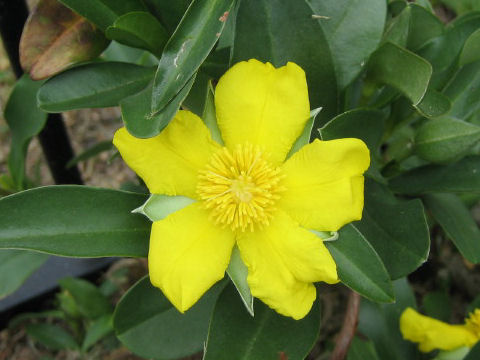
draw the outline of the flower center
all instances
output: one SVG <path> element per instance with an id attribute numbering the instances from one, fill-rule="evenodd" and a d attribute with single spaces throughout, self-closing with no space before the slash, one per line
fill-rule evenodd
<path id="1" fill-rule="evenodd" d="M 471 313 L 470 313 L 468 318 L 466 320 L 466 324 L 469 329 L 473 332 L 480 338 L 480 309 L 476 309 Z"/>
<path id="2" fill-rule="evenodd" d="M 280 183 L 283 177 L 279 168 L 274 166 L 266 160 L 264 155 L 260 149 L 250 144 L 238 145 L 231 151 L 225 147 L 213 155 L 209 164 L 199 174 L 199 180 L 196 191 L 204 202 L 206 208 L 211 210 L 210 215 L 216 224 L 229 225 L 233 231 L 240 229 L 244 232 L 248 227 L 252 232 L 255 225 L 268 225 L 275 209 L 274 205 L 284 188 Z"/>

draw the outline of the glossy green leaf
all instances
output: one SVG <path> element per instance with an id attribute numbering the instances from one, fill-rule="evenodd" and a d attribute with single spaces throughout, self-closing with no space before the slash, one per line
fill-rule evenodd
<path id="1" fill-rule="evenodd" d="M 452 161 L 466 154 L 471 147 L 480 140 L 480 127 L 463 121 L 450 118 L 443 118 L 441 119 L 431 120 L 425 123 L 418 131 L 415 138 L 415 151 L 418 156 L 430 162 L 441 163 Z"/>
<path id="2" fill-rule="evenodd" d="M 459 64 L 461 66 L 480 60 L 480 29 L 478 29 L 469 36 L 465 42 L 464 46 L 460 55 Z"/>
<path id="3" fill-rule="evenodd" d="M 76 156 L 67 162 L 66 166 L 67 168 L 71 168 L 71 167 L 76 165 L 80 162 L 85 161 L 97 155 L 102 152 L 112 150 L 113 147 L 112 140 L 108 140 L 104 141 L 101 141 Z"/>
<path id="4" fill-rule="evenodd" d="M 72 350 L 78 349 L 78 345 L 72 335 L 71 335 L 65 330 L 59 326 L 50 324 L 42 323 L 36 324 L 28 324 L 26 327 L 26 331 L 29 336 L 43 345 L 50 349 L 55 350 L 74 349 Z"/>
<path id="5" fill-rule="evenodd" d="M 155 221 L 162 220 L 170 214 L 179 210 L 195 202 L 195 200 L 184 196 L 172 196 L 155 194 L 151 194 L 147 201 L 143 205 L 136 209 L 131 212 L 140 213 L 148 217 L 151 221 Z"/>
<path id="6" fill-rule="evenodd" d="M 157 0 L 142 0 L 149 9 L 165 26 L 169 33 L 173 33 L 183 16 L 186 11 L 192 0 L 177 0 L 173 1 Z"/>
<path id="7" fill-rule="evenodd" d="M 376 352 L 374 345 L 372 341 L 367 341 L 361 340 L 357 336 L 353 338 L 348 351 L 347 360 L 380 360 Z"/>
<path id="8" fill-rule="evenodd" d="M 234 0 L 194 0 L 188 9 L 177 28 L 165 47 L 156 72 L 152 95 L 152 113 L 155 114 L 163 110 L 186 85 L 207 57 L 221 33 Z"/>
<path id="9" fill-rule="evenodd" d="M 150 229 L 150 222 L 138 214 L 131 214 L 131 211 L 147 200 L 145 195 L 113 190 L 71 185 L 42 187 L 17 193 L 0 199 L 0 248 L 30 249 L 57 255 L 81 257 L 122 256 L 146 256 L 148 251 L 148 241 Z"/>
<path id="10" fill-rule="evenodd" d="M 397 360 L 417 360 L 419 354 L 415 344 L 409 341 L 403 340 L 399 327 L 399 318 L 404 309 L 408 307 L 416 308 L 415 299 L 413 292 L 405 279 L 400 279 L 394 282 L 395 296 L 396 301 L 392 304 L 377 304 L 364 300 L 362 301 L 359 314 L 358 331 L 365 335 L 374 342 L 377 353 L 380 359 Z"/>
<path id="11" fill-rule="evenodd" d="M 112 26 L 110 26 L 106 29 L 105 33 L 107 37 L 120 43 L 130 46 L 144 49 L 149 51 L 158 56 L 160 56 L 168 38 L 167 32 L 161 23 L 152 15 L 148 12 L 137 11 L 128 13 L 117 18 Z"/>
<path id="12" fill-rule="evenodd" d="M 83 18 L 55 0 L 40 0 L 29 16 L 24 28 L 19 46 L 20 60 L 23 69 L 30 74 L 31 78 L 35 80 L 44 79 L 53 75 L 76 63 L 87 61 L 96 58 L 107 46 L 109 42 L 102 33 Z"/>
<path id="13" fill-rule="evenodd" d="M 114 62 L 100 62 L 80 66 L 66 71 L 48 80 L 40 89 L 38 93 L 38 103 L 40 108 L 48 112 L 60 112 L 75 109 L 117 106 L 121 100 L 145 88 L 152 78 L 154 73 L 154 68 L 140 66 L 128 63 Z"/>
<path id="14" fill-rule="evenodd" d="M 423 308 L 427 316 L 437 319 L 441 320 L 448 323 L 451 317 L 452 305 L 450 298 L 447 292 L 443 291 L 434 291 L 426 294 L 423 298 Z"/>
<path id="15" fill-rule="evenodd" d="M 96 286 L 86 280 L 68 277 L 60 280 L 59 283 L 62 289 L 67 290 L 74 300 L 78 310 L 85 317 L 91 319 L 95 319 L 112 312 L 112 307 L 109 300 L 104 296 Z"/>
<path id="16" fill-rule="evenodd" d="M 480 231 L 468 208 L 464 204 L 455 194 L 429 194 L 423 198 L 426 205 L 435 219 L 440 225 L 464 257 L 473 263 L 480 263 Z"/>
<path id="17" fill-rule="evenodd" d="M 200 71 L 198 71 L 196 76 L 192 87 L 188 95 L 184 100 L 182 104 L 182 108 L 190 111 L 200 117 L 202 117 L 205 110 L 206 102 L 208 94 L 210 81 L 211 80 L 210 76 Z"/>
<path id="18" fill-rule="evenodd" d="M 129 12 L 140 11 L 145 11 L 146 7 L 141 0 L 120 0 L 122 1 L 114 0 L 58 0 L 97 26 L 104 31 L 111 25 L 113 24 L 118 17 Z"/>
<path id="19" fill-rule="evenodd" d="M 449 165 L 427 165 L 416 168 L 391 179 L 389 183 L 392 190 L 401 194 L 416 194 L 442 192 L 456 192 L 460 193 L 465 192 L 480 193 L 480 156 L 468 156 L 457 162 Z"/>
<path id="20" fill-rule="evenodd" d="M 214 97 L 214 90 L 212 85 L 210 81 L 204 110 L 202 117 L 202 119 L 209 130 L 213 140 L 222 145 L 224 144 L 217 122 L 216 115 L 216 111 Z"/>
<path id="21" fill-rule="evenodd" d="M 305 125 L 304 129 L 291 148 L 286 158 L 288 159 L 290 157 L 296 152 L 309 143 L 312 136 L 312 132 L 316 117 L 321 112 L 322 108 L 318 108 L 310 111 L 310 118 Z"/>
<path id="22" fill-rule="evenodd" d="M 432 67 L 427 61 L 413 53 L 390 42 L 386 42 L 371 55 L 368 66 L 368 73 L 370 80 L 391 86 L 399 91 L 409 98 L 414 105 L 419 104 L 426 92 L 432 71 Z"/>
<path id="23" fill-rule="evenodd" d="M 342 138 L 358 138 L 364 141 L 372 153 L 376 152 L 385 130 L 385 124 L 386 116 L 384 112 L 373 109 L 355 109 L 340 114 L 331 120 L 320 129 L 319 129 L 322 140 L 330 140 Z"/>
<path id="24" fill-rule="evenodd" d="M 114 315 L 114 326 L 118 339 L 132 351 L 142 357 L 167 360 L 181 358 L 195 353 L 203 349 L 208 330 L 208 324 L 216 299 L 224 286 L 224 282 L 219 283 L 209 290 L 193 307 L 183 314 L 179 313 L 163 295 L 160 290 L 152 286 L 149 278 L 145 277 L 134 285 L 121 299 L 116 308 Z"/>
<path id="25" fill-rule="evenodd" d="M 398 201 L 387 188 L 371 180 L 366 182 L 365 193 L 365 205 L 361 221 L 354 223 L 356 227 L 373 247 L 380 256 L 392 279 L 396 279 L 411 273 L 427 260 L 430 246 L 429 231 L 426 221 L 422 204 L 420 200 Z"/>
<path id="26" fill-rule="evenodd" d="M 159 112 L 155 114 L 151 113 L 152 93 L 153 89 L 151 84 L 140 92 L 124 99 L 120 102 L 122 117 L 126 128 L 132 135 L 141 138 L 146 138 L 155 136 L 173 119 L 183 101 L 187 96 L 195 80 L 195 74 L 174 98 Z"/>
<path id="27" fill-rule="evenodd" d="M 428 88 L 425 94 L 420 103 L 414 106 L 421 115 L 428 118 L 433 118 L 438 117 L 447 113 L 451 109 L 452 105 L 448 97 L 437 91 L 430 88 Z"/>
<path id="28" fill-rule="evenodd" d="M 249 287 L 247 280 L 248 270 L 241 258 L 239 250 L 236 245 L 233 249 L 230 260 L 230 262 L 227 269 L 227 273 L 235 286 L 247 310 L 251 316 L 254 316 L 254 311 L 253 304 L 254 300 Z"/>
<path id="29" fill-rule="evenodd" d="M 337 90 L 335 72 L 329 46 L 318 20 L 312 18 L 313 12 L 305 0 L 292 1 L 288 0 L 242 0 L 238 8 L 232 57 L 232 64 L 237 62 L 254 58 L 264 62 L 270 62 L 276 67 L 284 66 L 289 60 L 299 65 L 306 73 L 311 108 L 323 107 L 314 126 L 318 128 L 324 124 L 337 113 Z"/>
<path id="30" fill-rule="evenodd" d="M 280 315 L 259 301 L 255 303 L 255 317 L 251 317 L 244 309 L 233 285 L 228 285 L 219 296 L 211 321 L 203 360 L 224 360 L 227 353 L 229 360 L 276 360 L 284 358 L 290 360 L 303 360 L 309 352 L 316 340 L 319 332 L 320 322 L 320 310 L 319 301 L 315 302 L 311 311 L 306 317 L 300 320 L 296 320 Z"/>
<path id="31" fill-rule="evenodd" d="M 0 299 L 5 297 L 17 290 L 32 273 L 45 263 L 49 256 L 45 254 L 19 250 L 0 250 Z"/>
<path id="32" fill-rule="evenodd" d="M 28 75 L 23 75 L 17 82 L 12 91 L 5 107 L 4 116 L 10 129 L 11 137 L 10 153 L 8 159 L 8 165 L 10 174 L 17 189 L 23 189 L 25 176 L 25 160 L 29 143 L 33 136 L 37 135 L 43 128 L 48 115 L 37 107 L 37 92 L 43 82 L 35 82 L 29 79 Z"/>
<path id="33" fill-rule="evenodd" d="M 409 34 L 407 42 L 407 47 L 414 51 L 420 48 L 430 40 L 442 35 L 444 32 L 444 26 L 440 19 L 430 11 L 419 5 L 411 2 L 408 6 L 410 8 L 411 12 L 409 28 Z"/>
<path id="34" fill-rule="evenodd" d="M 395 44 L 402 47 L 406 47 L 407 46 L 409 31 L 411 15 L 411 9 L 406 3 L 402 1 L 398 1 L 397 3 L 404 7 L 402 11 L 387 23 L 385 32 L 384 36 L 384 40 Z"/>
<path id="35" fill-rule="evenodd" d="M 480 62 L 475 62 L 464 66 L 458 71 L 455 74 L 443 91 L 443 92 L 452 102 L 452 107 L 448 115 L 464 120 L 480 109 L 480 101 L 477 100 L 480 98 Z"/>
<path id="36" fill-rule="evenodd" d="M 351 0 L 338 0 L 334 1 L 314 0 L 308 0 L 308 2 L 316 14 L 326 17 L 319 20 L 329 44 L 331 50 L 336 72 L 338 85 L 339 89 L 344 89 L 362 70 L 371 53 L 376 49 L 382 37 L 385 24 L 387 5 L 385 0 L 365 0 L 361 1 Z"/>
<path id="37" fill-rule="evenodd" d="M 339 240 L 331 242 L 325 242 L 325 244 L 332 255 L 337 265 L 338 276 L 343 283 L 365 297 L 377 302 L 392 302 L 394 299 L 393 290 L 389 275 L 379 256 L 362 234 L 354 225 L 350 224 L 339 230 Z"/>
<path id="38" fill-rule="evenodd" d="M 86 351 L 92 346 L 106 336 L 114 331 L 113 326 L 112 318 L 112 314 L 108 314 L 103 316 L 102 316 L 91 323 L 88 327 L 86 331 L 84 339 L 82 345 L 82 350 Z"/>

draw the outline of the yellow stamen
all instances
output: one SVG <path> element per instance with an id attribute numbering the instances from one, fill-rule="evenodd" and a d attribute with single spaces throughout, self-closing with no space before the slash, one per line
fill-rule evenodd
<path id="1" fill-rule="evenodd" d="M 230 226 L 233 231 L 240 229 L 244 232 L 247 228 L 253 231 L 255 226 L 267 226 L 275 209 L 274 205 L 281 192 L 285 190 L 281 183 L 282 175 L 280 169 L 268 162 L 260 149 L 250 144 L 237 145 L 233 151 L 224 147 L 212 157 L 209 164 L 199 173 L 199 180 L 196 191 L 204 202 L 206 208 L 210 210 L 211 217 L 217 225 Z"/>

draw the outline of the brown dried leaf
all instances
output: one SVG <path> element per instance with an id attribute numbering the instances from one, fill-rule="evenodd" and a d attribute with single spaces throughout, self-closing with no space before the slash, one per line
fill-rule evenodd
<path id="1" fill-rule="evenodd" d="M 29 72 L 32 79 L 37 80 L 49 77 L 76 63 L 93 59 L 99 55 L 108 45 L 108 41 L 100 30 L 83 18 L 64 6 L 56 0 L 40 0 L 37 6 L 31 13 L 25 25 L 20 42 L 20 61 L 24 71 Z"/>

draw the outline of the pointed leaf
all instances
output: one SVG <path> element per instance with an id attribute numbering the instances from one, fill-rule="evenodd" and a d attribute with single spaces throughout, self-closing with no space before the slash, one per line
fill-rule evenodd
<path id="1" fill-rule="evenodd" d="M 331 253 L 337 265 L 337 269 L 340 280 L 346 285 L 365 297 L 377 302 L 392 302 L 394 299 L 393 294 L 393 290 L 389 275 L 379 256 L 358 229 L 354 225 L 350 224 L 343 227 L 339 232 L 339 240 L 325 243 Z"/>
<path id="2" fill-rule="evenodd" d="M 423 198 L 426 205 L 436 220 L 464 257 L 473 263 L 480 263 L 480 231 L 469 210 L 459 198 L 453 194 L 429 194 Z"/>
<path id="3" fill-rule="evenodd" d="M 220 131 L 218 127 L 216 116 L 216 112 L 214 98 L 214 89 L 210 81 L 207 94 L 207 98 L 205 104 L 204 113 L 203 111 L 202 119 L 209 130 L 213 140 L 222 145 L 224 144 Z"/>
<path id="4" fill-rule="evenodd" d="M 318 335 L 320 324 L 320 310 L 319 301 L 315 302 L 311 311 L 306 317 L 300 320 L 296 320 L 280 315 L 258 300 L 255 304 L 255 317 L 251 317 L 244 308 L 233 285 L 229 283 L 219 297 L 212 317 L 204 356 L 203 360 L 224 360 L 227 353 L 229 360 L 276 360 L 280 359 L 297 360 L 302 360 L 306 357 L 316 340 Z"/>
<path id="5" fill-rule="evenodd" d="M 92 346 L 103 338 L 109 334 L 113 332 L 113 323 L 112 314 L 107 314 L 97 319 L 90 324 L 87 329 L 83 340 L 82 347 L 82 351 L 86 351 Z"/>
<path id="6" fill-rule="evenodd" d="M 151 194 L 147 201 L 140 207 L 132 211 L 134 212 L 143 214 L 149 218 L 152 222 L 164 219 L 166 217 L 170 214 L 179 210 L 189 205 L 196 200 L 183 196 L 172 196 L 155 194 Z"/>
<path id="7" fill-rule="evenodd" d="M 136 11 L 128 13 L 117 18 L 112 26 L 107 27 L 105 34 L 108 38 L 129 46 L 145 49 L 158 56 L 160 56 L 168 38 L 167 32 L 163 26 L 154 16 L 147 12 Z"/>
<path id="8" fill-rule="evenodd" d="M 33 136 L 37 135 L 43 128 L 48 115 L 37 107 L 37 92 L 43 82 L 35 82 L 29 79 L 28 75 L 23 75 L 16 83 L 5 107 L 4 116 L 9 127 L 11 135 L 11 143 L 8 164 L 10 174 L 15 184 L 17 189 L 23 189 L 25 176 L 25 160 L 29 143 Z"/>
<path id="9" fill-rule="evenodd" d="M 20 61 L 23 69 L 30 74 L 32 79 L 37 80 L 49 77 L 76 63 L 96 58 L 108 46 L 108 41 L 100 31 L 96 29 L 86 20 L 55 0 L 40 0 L 26 22 L 20 43 Z"/>
<path id="10" fill-rule="evenodd" d="M 118 62 L 100 62 L 80 66 L 66 71 L 48 80 L 40 89 L 38 93 L 38 103 L 40 108 L 48 112 L 60 112 L 75 109 L 117 106 L 122 99 L 143 89 L 151 80 L 154 72 L 153 68 Z"/>
<path id="11" fill-rule="evenodd" d="M 114 326 L 118 339 L 134 353 L 146 358 L 165 359 L 179 359 L 202 350 L 207 336 L 209 320 L 218 295 L 225 285 L 223 281 L 210 289 L 193 307 L 183 314 L 179 313 L 170 303 L 160 290 L 151 285 L 148 275 L 135 284 L 122 298 L 116 308 L 114 315 Z"/>
<path id="12" fill-rule="evenodd" d="M 19 250 L 0 250 L 0 299 L 5 297 L 17 290 L 32 273 L 45 263 L 49 256 L 45 254 Z"/>
<path id="13" fill-rule="evenodd" d="M 464 46 L 461 53 L 459 61 L 459 65 L 461 66 L 480 60 L 480 29 L 478 29 L 469 36 L 465 42 Z"/>
<path id="14" fill-rule="evenodd" d="M 152 95 L 152 113 L 155 114 L 163 110 L 167 105 L 186 85 L 207 57 L 221 33 L 234 0 L 194 0 L 188 9 L 177 28 L 165 47 L 156 72 Z"/>
<path id="15" fill-rule="evenodd" d="M 178 25 L 184 14 L 188 8 L 192 0 L 177 0 L 173 1 L 155 0 L 142 0 L 149 9 L 165 26 L 169 33 L 172 34 Z"/>
<path id="16" fill-rule="evenodd" d="M 131 210 L 137 207 L 147 199 L 145 195 L 114 190 L 72 185 L 58 185 L 38 188 L 21 192 L 0 199 L 0 248 L 30 249 L 57 255 L 79 257 L 122 256 L 146 256 L 148 251 L 148 240 L 151 224 L 139 214 L 131 214 Z"/>
<path id="17" fill-rule="evenodd" d="M 304 129 L 291 148 L 286 158 L 290 158 L 293 154 L 309 143 L 312 136 L 312 132 L 314 123 L 317 116 L 323 108 L 318 108 L 310 111 L 310 117 L 305 125 Z"/>
<path id="18" fill-rule="evenodd" d="M 228 264 L 227 272 L 229 276 L 236 288 L 247 310 L 251 316 L 254 316 L 253 299 L 247 280 L 248 270 L 241 258 L 239 250 L 237 246 L 235 246 L 232 252 L 229 265 Z"/>
<path id="19" fill-rule="evenodd" d="M 237 62 L 254 58 L 264 62 L 270 62 L 276 67 L 284 66 L 289 61 L 296 63 L 305 71 L 307 80 L 311 108 L 323 107 L 314 126 L 317 129 L 337 113 L 337 87 L 334 67 L 328 43 L 317 19 L 312 18 L 313 12 L 305 0 L 242 0 L 238 9 L 235 28 L 235 35 L 232 56 L 232 64 Z"/>
<path id="20" fill-rule="evenodd" d="M 337 81 L 339 89 L 345 88 L 362 70 L 371 53 L 376 49 L 381 40 L 384 28 L 387 11 L 386 1 L 382 0 L 366 0 L 362 1 L 350 0 L 338 0 L 334 1 L 314 0 L 308 0 L 315 13 L 325 17 L 319 20 L 324 31 L 330 47 L 335 65 L 337 77 Z"/>
<path id="21" fill-rule="evenodd" d="M 78 345 L 72 335 L 59 326 L 50 324 L 38 323 L 40 324 L 30 324 L 26 326 L 26 331 L 28 335 L 48 348 L 54 350 L 58 350 L 71 349 L 73 350 L 78 349 Z"/>
<path id="22" fill-rule="evenodd" d="M 120 16 L 129 12 L 140 11 L 146 11 L 147 9 L 141 0 L 120 0 L 122 1 L 114 0 L 58 0 L 66 6 L 87 19 L 104 31 Z"/>

